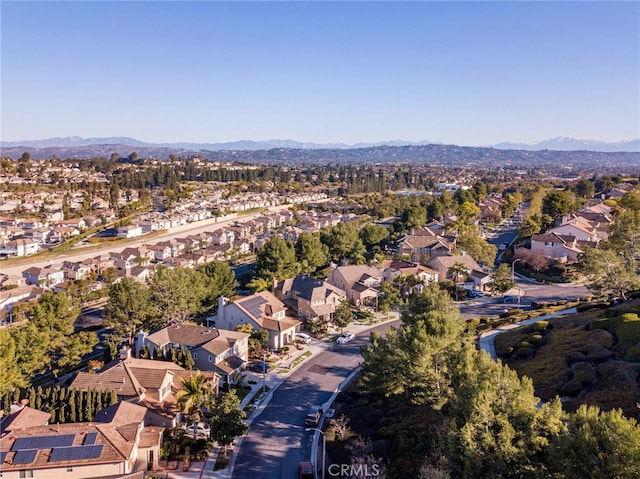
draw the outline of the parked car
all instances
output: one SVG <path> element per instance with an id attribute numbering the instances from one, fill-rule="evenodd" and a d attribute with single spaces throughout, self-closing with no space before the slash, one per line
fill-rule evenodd
<path id="1" fill-rule="evenodd" d="M 549 303 L 546 301 L 535 301 L 531 303 L 531 308 L 534 309 L 540 309 L 545 307 L 548 306 Z"/>
<path id="2" fill-rule="evenodd" d="M 313 464 L 309 461 L 299 462 L 298 471 L 298 479 L 315 479 L 314 472 Z"/>
<path id="3" fill-rule="evenodd" d="M 195 426 L 196 436 L 199 437 L 206 437 L 206 438 L 210 437 L 211 430 L 209 425 L 203 422 L 198 422 Z M 194 431 L 194 423 L 186 424 L 188 423 L 184 423 L 179 426 L 185 433 L 192 436 Z"/>
<path id="4" fill-rule="evenodd" d="M 471 298 L 482 297 L 484 296 L 484 293 L 482 291 L 478 290 L 471 290 L 467 289 L 467 297 Z"/>
<path id="5" fill-rule="evenodd" d="M 516 296 L 510 295 L 509 295 L 502 297 L 500 300 L 501 303 L 507 303 L 514 302 L 517 300 Z"/>
<path id="6" fill-rule="evenodd" d="M 304 333 L 297 333 L 294 338 L 302 343 L 307 344 L 311 341 L 311 337 L 308 334 Z"/>
<path id="7" fill-rule="evenodd" d="M 323 410 L 321 406 L 318 405 L 314 405 L 310 407 L 304 420 L 304 425 L 307 427 L 317 427 L 323 414 Z"/>
<path id="8" fill-rule="evenodd" d="M 344 333 L 337 338 L 336 343 L 339 344 L 343 344 L 352 341 L 355 337 L 356 336 L 352 333 Z"/>
<path id="9" fill-rule="evenodd" d="M 270 372 L 271 366 L 268 364 L 264 362 L 258 362 L 250 364 L 248 367 L 247 365 L 247 370 L 248 370 L 261 373 L 266 373 Z"/>

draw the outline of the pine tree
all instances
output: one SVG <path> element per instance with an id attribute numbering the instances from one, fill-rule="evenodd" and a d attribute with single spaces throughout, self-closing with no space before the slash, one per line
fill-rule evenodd
<path id="1" fill-rule="evenodd" d="M 77 417 L 76 396 L 76 392 L 75 390 L 70 393 L 68 403 L 69 411 L 68 415 L 69 421 L 73 423 L 77 422 Z"/>
<path id="2" fill-rule="evenodd" d="M 40 410 L 42 406 L 43 392 L 42 387 L 38 386 L 36 390 L 35 401 L 33 407 L 36 409 Z"/>

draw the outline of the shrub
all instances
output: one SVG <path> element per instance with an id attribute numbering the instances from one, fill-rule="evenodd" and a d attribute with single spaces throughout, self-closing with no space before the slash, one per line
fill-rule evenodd
<path id="1" fill-rule="evenodd" d="M 564 395 L 571 396 L 575 396 L 579 394 L 583 387 L 581 382 L 574 379 L 566 383 L 561 387 L 559 392 Z"/>
<path id="2" fill-rule="evenodd" d="M 531 358 L 532 356 L 532 348 L 530 347 L 519 347 L 515 352 L 516 357 L 523 359 L 524 358 Z"/>
<path id="3" fill-rule="evenodd" d="M 585 361 L 587 360 L 587 356 L 581 352 L 577 351 L 572 351 L 566 355 L 565 360 L 568 366 L 569 365 L 570 365 L 577 362 Z"/>
<path id="4" fill-rule="evenodd" d="M 550 322 L 542 320 L 536 322 L 531 325 L 531 329 L 534 331 L 539 332 L 544 332 L 547 328 Z"/>
<path id="5" fill-rule="evenodd" d="M 540 334 L 534 334 L 530 336 L 527 341 L 534 345 L 537 345 L 541 343 L 543 339 L 542 335 Z"/>
<path id="6" fill-rule="evenodd" d="M 579 382 L 584 385 L 589 384 L 595 379 L 596 374 L 595 370 L 592 365 L 586 362 L 580 362 L 574 364 L 574 372 L 573 379 Z"/>
<path id="7" fill-rule="evenodd" d="M 600 363 L 608 361 L 612 357 L 612 353 L 609 349 L 602 348 L 601 350 L 593 352 L 587 355 L 587 359 L 595 363 Z"/>

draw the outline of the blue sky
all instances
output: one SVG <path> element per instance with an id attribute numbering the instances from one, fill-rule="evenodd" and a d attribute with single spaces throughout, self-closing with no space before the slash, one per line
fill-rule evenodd
<path id="1" fill-rule="evenodd" d="M 129 136 L 148 142 L 217 142 L 241 140 L 291 139 L 300 141 L 353 143 L 401 139 L 414 141 L 427 140 L 464 145 L 481 145 L 507 141 L 532 141 L 565 135 L 613 142 L 640 137 L 640 2 L 150 2 L 34 2 L 1 1 L 1 138 L 6 141 L 67 136 Z"/>

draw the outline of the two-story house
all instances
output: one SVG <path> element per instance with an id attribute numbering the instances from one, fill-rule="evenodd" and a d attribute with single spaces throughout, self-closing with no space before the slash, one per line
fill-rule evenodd
<path id="1" fill-rule="evenodd" d="M 346 299 L 355 306 L 368 305 L 374 306 L 380 293 L 378 288 L 383 280 L 381 268 L 365 265 L 352 265 L 336 267 L 333 263 L 327 281 L 332 285 L 346 292 Z"/>
<path id="2" fill-rule="evenodd" d="M 234 331 L 240 324 L 251 324 L 255 330 L 266 329 L 269 334 L 269 348 L 278 349 L 295 341 L 295 333 L 300 331 L 300 321 L 286 316 L 286 305 L 270 292 L 263 291 L 250 296 L 238 299 L 232 302 L 223 297 L 219 297 L 217 315 L 209 319 L 215 322 L 216 328 Z"/>
<path id="3" fill-rule="evenodd" d="M 165 361 L 133 358 L 128 356 L 129 350 L 123 350 L 120 358 L 109 363 L 98 373 L 79 372 L 70 385 L 70 389 L 91 390 L 115 390 L 119 400 L 141 405 L 146 409 L 144 417 L 145 424 L 166 427 L 175 427 L 182 417 L 177 404 L 176 394 L 182 387 L 182 379 L 199 374 L 203 374 L 209 382 L 213 395 L 218 393 L 219 376 L 212 372 L 192 370 L 187 370 L 170 361 Z"/>
<path id="4" fill-rule="evenodd" d="M 16 478 L 35 477 L 80 479 L 116 477 L 127 477 L 138 470 L 141 478 L 144 471 L 157 469 L 164 428 L 160 427 L 144 427 L 145 408 L 126 402 L 120 402 L 97 412 L 92 422 L 49 424 L 50 414 L 25 406 L 3 418 L 1 423 L 0 448 L 0 470 L 3 478 Z"/>
<path id="5" fill-rule="evenodd" d="M 305 321 L 314 321 L 319 320 L 331 322 L 336 308 L 340 302 L 346 298 L 346 293 L 342 290 L 322 280 L 306 276 L 298 276 L 292 279 L 288 279 L 278 282 L 274 282 L 274 286 L 273 290 L 276 297 L 293 310 L 297 316 Z"/>
<path id="6" fill-rule="evenodd" d="M 191 354 L 194 360 L 194 367 L 203 371 L 212 371 L 219 375 L 223 382 L 235 384 L 241 373 L 244 364 L 248 359 L 248 342 L 249 334 L 240 332 L 192 325 L 177 324 L 162 329 L 151 334 L 143 332 L 139 333 L 136 343 L 137 351 L 144 346 L 148 347 L 152 355 L 156 349 L 165 352 L 173 348 L 180 348 L 184 346 Z"/>

